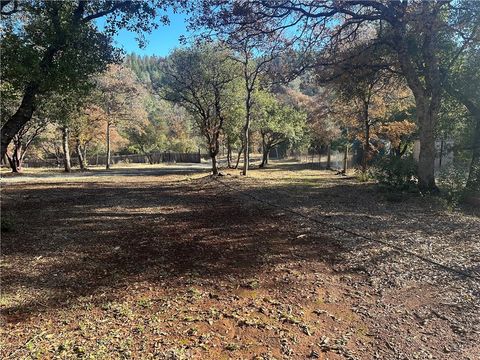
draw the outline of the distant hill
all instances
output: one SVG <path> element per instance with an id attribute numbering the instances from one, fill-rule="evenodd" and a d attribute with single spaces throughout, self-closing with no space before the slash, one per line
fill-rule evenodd
<path id="1" fill-rule="evenodd" d="M 138 78 L 147 88 L 151 88 L 153 83 L 158 82 L 161 76 L 161 68 L 162 64 L 165 60 L 165 58 L 156 56 L 141 56 L 137 54 L 134 53 L 127 55 L 124 61 L 125 65 L 134 71 Z"/>

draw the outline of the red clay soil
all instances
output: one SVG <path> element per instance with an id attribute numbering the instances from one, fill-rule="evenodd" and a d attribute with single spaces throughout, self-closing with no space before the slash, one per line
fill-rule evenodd
<path id="1" fill-rule="evenodd" d="M 13 230 L 2 233 L 1 359 L 33 358 L 234 359 L 452 359 L 478 359 L 478 318 L 471 323 L 452 325 L 452 315 L 433 311 L 440 288 L 434 284 L 413 282 L 399 286 L 380 284 L 362 266 L 343 268 L 345 249 L 333 231 L 315 229 L 313 225 L 286 212 L 240 196 L 241 186 L 236 179 L 225 179 L 239 188 L 237 193 L 208 178 L 180 181 L 176 178 L 150 176 L 111 182 L 96 179 L 74 182 L 8 184 L 2 188 L 2 215 L 14 219 Z"/>

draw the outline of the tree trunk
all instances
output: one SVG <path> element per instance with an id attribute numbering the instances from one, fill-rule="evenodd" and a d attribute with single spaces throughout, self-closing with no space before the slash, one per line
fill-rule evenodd
<path id="1" fill-rule="evenodd" d="M 218 175 L 219 171 L 218 173 L 217 155 L 215 152 L 210 152 L 210 154 L 212 162 L 212 173 L 214 176 Z"/>
<path id="2" fill-rule="evenodd" d="M 362 172 L 366 173 L 367 169 L 367 166 L 369 157 L 370 149 L 370 142 L 369 144 L 370 136 L 370 132 L 369 111 L 369 103 L 365 101 L 364 108 L 364 116 L 365 136 L 363 149 L 362 166 Z"/>
<path id="3" fill-rule="evenodd" d="M 404 22 L 397 22 L 393 28 L 395 36 L 393 40 L 395 45 L 401 69 L 409 87 L 411 89 L 415 99 L 417 115 L 417 122 L 419 129 L 420 150 L 417 174 L 419 182 L 418 185 L 421 190 L 430 191 L 438 191 L 435 182 L 434 172 L 435 150 L 435 146 L 434 131 L 440 104 L 441 92 L 440 70 L 438 56 L 438 12 L 428 9 L 429 5 L 435 3 L 427 2 L 421 2 L 425 9 L 425 23 L 430 27 L 429 31 L 425 33 L 422 49 L 423 68 L 420 74 L 416 71 L 415 57 L 410 54 L 408 38 Z"/>
<path id="4" fill-rule="evenodd" d="M 331 169 L 331 145 L 330 142 L 327 146 L 327 158 L 326 169 L 329 170 Z"/>
<path id="5" fill-rule="evenodd" d="M 345 147 L 344 151 L 343 168 L 343 172 L 346 176 L 348 168 L 348 144 L 346 144 Z"/>
<path id="6" fill-rule="evenodd" d="M 83 147 L 83 156 L 85 163 L 86 166 L 88 166 L 87 157 L 87 143 L 85 143 Z"/>
<path id="7" fill-rule="evenodd" d="M 6 156 L 10 166 L 13 173 L 19 173 L 21 170 L 22 165 L 21 156 L 20 158 L 19 154 L 21 151 L 21 143 L 19 146 L 15 141 L 15 137 L 14 140 L 14 146 L 13 151 L 11 156 L 9 156 L 7 152 Z"/>
<path id="8" fill-rule="evenodd" d="M 18 173 L 19 171 L 19 169 L 13 155 L 11 156 L 10 157 L 7 153 L 6 156 L 7 159 L 9 164 L 12 171 L 12 173 Z"/>
<path id="9" fill-rule="evenodd" d="M 265 166 L 269 164 L 269 154 L 273 147 L 271 142 L 265 142 L 265 145 L 262 162 L 264 163 L 264 167 Z"/>
<path id="10" fill-rule="evenodd" d="M 111 125 L 110 121 L 107 122 L 106 135 L 106 152 L 107 150 L 106 159 L 106 170 L 108 170 L 110 169 L 111 157 L 111 148 L 110 150 L 111 143 L 110 139 Z"/>
<path id="11" fill-rule="evenodd" d="M 244 145 L 243 144 L 237 156 L 236 164 L 234 168 L 234 169 L 238 169 L 240 158 L 243 152 Z"/>
<path id="12" fill-rule="evenodd" d="M 55 159 L 57 168 L 59 168 L 61 165 L 63 158 L 62 160 L 62 156 L 60 148 L 58 145 L 55 145 Z"/>
<path id="13" fill-rule="evenodd" d="M 436 117 L 435 114 L 430 111 L 430 106 L 420 102 L 421 106 L 417 106 L 419 130 L 420 151 L 419 156 L 418 169 L 419 189 L 426 191 L 436 191 L 438 190 L 435 183 L 434 169 L 435 153 L 435 144 L 434 129 Z"/>
<path id="14" fill-rule="evenodd" d="M 1 157 L 3 158 L 7 151 L 8 146 L 14 137 L 20 130 L 32 117 L 33 113 L 35 109 L 35 101 L 38 88 L 37 84 L 29 84 L 26 88 L 21 104 L 17 110 L 7 121 L 1 128 Z"/>
<path id="15" fill-rule="evenodd" d="M 22 153 L 23 148 L 21 140 L 17 137 L 19 136 L 17 134 L 13 139 L 13 149 L 12 154 L 10 157 L 7 153 L 6 155 L 12 171 L 13 173 L 17 173 L 21 172 L 22 168 L 23 158 L 24 153 Z"/>
<path id="16" fill-rule="evenodd" d="M 249 134 L 250 120 L 248 119 L 244 128 L 244 138 L 243 157 L 244 161 L 242 175 L 247 176 L 248 176 L 249 164 Z"/>
<path id="17" fill-rule="evenodd" d="M 472 154 L 470 166 L 469 173 L 466 185 L 467 192 L 480 193 L 480 110 L 477 114 L 472 114 L 476 120 L 476 125 L 475 129 L 473 142 L 472 147 Z"/>
<path id="18" fill-rule="evenodd" d="M 262 168 L 266 166 L 267 162 L 267 154 L 266 156 L 267 149 L 267 145 L 265 140 L 265 136 L 262 132 L 262 161 L 260 165 L 260 168 Z"/>
<path id="19" fill-rule="evenodd" d="M 79 141 L 77 138 L 76 145 L 76 150 L 80 168 L 81 171 L 85 171 L 87 168 L 85 158 L 82 152 L 81 146 Z"/>
<path id="20" fill-rule="evenodd" d="M 145 153 L 145 154 L 150 165 L 153 165 L 154 163 L 153 157 L 151 153 Z"/>
<path id="21" fill-rule="evenodd" d="M 244 128 L 244 142 L 243 155 L 244 161 L 242 174 L 245 176 L 248 176 L 249 164 L 249 136 L 250 126 L 252 101 L 251 97 L 253 89 L 249 89 L 247 81 L 247 86 L 246 109 L 246 120 Z"/>
<path id="22" fill-rule="evenodd" d="M 220 133 L 216 133 L 209 141 L 210 142 L 209 147 L 209 152 L 212 162 L 212 174 L 215 176 L 219 174 L 218 168 L 217 157 L 218 154 L 220 150 L 220 144 L 218 138 Z"/>
<path id="23" fill-rule="evenodd" d="M 15 159 L 17 166 L 18 171 L 22 171 L 23 167 L 23 162 L 25 154 L 26 154 L 27 148 L 23 148 L 22 144 L 20 143 L 16 148 L 15 155 Z"/>
<path id="24" fill-rule="evenodd" d="M 227 167 L 230 168 L 231 168 L 232 158 L 232 148 L 229 140 L 227 138 Z"/>
<path id="25" fill-rule="evenodd" d="M 62 130 L 62 143 L 64 155 L 64 166 L 65 172 L 71 172 L 71 161 L 70 157 L 69 140 L 69 131 L 68 127 L 63 127 Z"/>
<path id="26" fill-rule="evenodd" d="M 266 147 L 263 150 L 262 161 L 260 167 L 262 168 L 268 165 L 269 155 L 269 153 L 270 149 Z"/>
<path id="27" fill-rule="evenodd" d="M 370 149 L 369 143 L 370 127 L 367 123 L 366 125 L 365 134 L 365 139 L 363 148 L 362 167 L 362 171 L 365 172 L 367 171 L 368 162 Z"/>

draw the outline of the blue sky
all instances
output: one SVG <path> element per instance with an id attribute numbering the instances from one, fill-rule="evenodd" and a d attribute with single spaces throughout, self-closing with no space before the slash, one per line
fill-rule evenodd
<path id="1" fill-rule="evenodd" d="M 186 16 L 183 14 L 176 14 L 169 10 L 167 11 L 170 21 L 170 25 L 160 25 L 158 29 L 154 30 L 149 34 L 144 34 L 147 41 L 145 48 L 141 49 L 139 48 L 136 39 L 136 34 L 122 29 L 115 37 L 116 46 L 121 48 L 128 54 L 134 52 L 140 55 L 153 55 L 164 56 L 168 55 L 170 51 L 176 47 L 180 46 L 179 41 L 179 37 L 182 35 L 188 36 L 188 32 L 186 28 Z M 98 26 L 102 26 L 100 22 Z"/>

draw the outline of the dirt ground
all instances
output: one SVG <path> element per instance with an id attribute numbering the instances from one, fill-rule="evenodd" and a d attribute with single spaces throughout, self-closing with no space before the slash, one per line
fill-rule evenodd
<path id="1" fill-rule="evenodd" d="M 2 216 L 12 220 L 12 230 L 2 233 L 1 293 L 0 308 L 2 318 L 0 359 L 60 358 L 129 359 L 480 359 L 480 218 L 475 210 L 447 211 L 440 200 L 406 193 L 399 199 L 379 190 L 377 186 L 294 163 L 278 163 L 265 170 L 254 170 L 246 180 L 231 170 L 217 180 L 208 177 L 205 167 L 168 167 L 130 168 L 63 175 L 37 172 L 28 177 L 2 179 Z"/>

